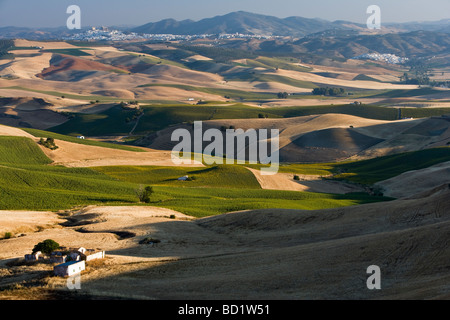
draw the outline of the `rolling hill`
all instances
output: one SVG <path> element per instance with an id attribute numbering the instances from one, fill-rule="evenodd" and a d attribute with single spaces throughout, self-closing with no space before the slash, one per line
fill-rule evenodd
<path id="1" fill-rule="evenodd" d="M 213 120 L 203 121 L 203 131 L 212 128 L 221 130 L 231 127 L 243 129 L 244 131 L 250 129 L 275 128 L 280 131 L 280 161 L 305 163 L 342 161 L 348 159 L 367 159 L 399 153 L 418 150 L 447 145 L 450 139 L 447 133 L 450 123 L 446 117 L 435 117 L 431 118 L 389 121 L 367 119 L 351 115 L 325 114 L 321 115 L 314 114 L 307 116 L 279 119 L 239 119 Z M 181 124 L 161 130 L 137 142 L 154 149 L 171 150 L 178 143 L 170 141 L 172 132 L 180 127 L 192 131 L 192 125 Z M 209 142 L 204 142 L 203 147 L 207 146 Z M 248 140 L 245 148 L 249 148 Z"/>

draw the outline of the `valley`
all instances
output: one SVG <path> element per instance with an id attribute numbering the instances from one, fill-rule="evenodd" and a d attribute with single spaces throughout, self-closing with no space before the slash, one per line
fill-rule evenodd
<path id="1" fill-rule="evenodd" d="M 449 278 L 450 112 L 449 34 L 438 28 L 369 34 L 360 30 L 362 26 L 310 19 L 308 28 L 299 28 L 300 19 L 272 19 L 240 12 L 215 19 L 252 22 L 255 37 L 140 39 L 109 41 L 60 39 L 52 41 L 16 39 L 2 42 L 0 53 L 0 300 L 118 299 L 122 300 L 263 299 L 450 299 Z M 269 177 L 260 173 L 267 163 L 207 164 L 207 155 L 187 154 L 196 160 L 189 165 L 174 163 L 172 151 L 177 143 L 172 136 L 175 130 L 186 130 L 194 138 L 194 122 L 202 122 L 203 133 L 210 128 L 226 137 L 227 130 L 279 130 L 279 170 Z M 49 238 L 68 247 L 103 248 L 107 258 L 91 264 L 81 274 L 82 290 L 68 291 L 65 278 L 52 276 L 53 265 L 38 261 L 32 263 L 22 260 L 36 244 Z M 167 34 L 246 33 L 248 29 L 227 29 L 225 22 L 208 29 L 205 22 L 184 22 L 180 25 L 171 20 L 135 28 L 133 32 L 155 34 L 163 28 Z M 371 265 L 379 265 L 383 272 L 383 290 L 371 291 L 366 288 L 366 269 Z M 408 59 L 398 63 L 354 58 L 376 50 Z M 277 36 L 258 37 L 258 30 L 266 28 L 271 23 Z M 141 201 L 138 191 L 147 186 L 153 188 L 149 201 Z M 248 141 L 241 149 L 247 155 L 253 148 Z M 258 135 L 258 145 L 272 140 Z M 202 140 L 199 145 L 203 151 L 211 141 Z M 229 154 L 216 154 L 224 160 Z M 413 27 L 396 25 L 395 29 Z"/>

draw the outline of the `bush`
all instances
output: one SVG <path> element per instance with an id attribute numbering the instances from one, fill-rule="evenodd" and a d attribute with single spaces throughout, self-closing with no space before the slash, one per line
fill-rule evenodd
<path id="1" fill-rule="evenodd" d="M 287 99 L 289 95 L 287 92 L 279 92 L 277 95 L 279 99 Z"/>
<path id="2" fill-rule="evenodd" d="M 39 144 L 43 145 L 45 147 L 52 150 L 55 150 L 59 148 L 55 143 L 54 138 L 48 138 L 45 140 L 42 138 L 40 138 Z"/>
<path id="3" fill-rule="evenodd" d="M 298 175 L 294 175 L 293 179 L 297 181 L 301 180 L 300 179 L 300 177 Z"/>
<path id="4" fill-rule="evenodd" d="M 170 219 L 176 219 L 176 216 L 172 214 L 171 216 L 170 214 Z"/>
<path id="5" fill-rule="evenodd" d="M 12 233 L 10 232 L 5 232 L 4 235 L 3 239 L 8 239 L 12 238 Z"/>
<path id="6" fill-rule="evenodd" d="M 149 186 L 145 187 L 144 189 L 142 185 L 141 185 L 137 191 L 136 189 L 136 193 L 138 197 L 140 202 L 146 203 L 150 203 L 150 198 L 153 193 L 154 193 L 153 188 L 154 187 Z"/>
<path id="7" fill-rule="evenodd" d="M 148 237 L 145 238 L 138 243 L 141 244 L 157 244 L 161 242 L 159 239 L 155 239 Z"/>
<path id="8" fill-rule="evenodd" d="M 49 239 L 42 241 L 34 246 L 32 253 L 36 253 L 36 252 L 40 251 L 45 254 L 49 255 L 52 252 L 58 249 L 60 246 L 58 243 L 53 240 Z"/>

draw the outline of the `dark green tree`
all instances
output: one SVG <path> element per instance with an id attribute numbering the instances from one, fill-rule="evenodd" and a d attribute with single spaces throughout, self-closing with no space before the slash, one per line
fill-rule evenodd
<path id="1" fill-rule="evenodd" d="M 58 249 L 60 246 L 58 243 L 53 240 L 49 239 L 47 239 L 35 245 L 32 251 L 32 253 L 36 253 L 36 252 L 40 251 L 45 254 L 49 255 L 52 252 Z"/>
<path id="2" fill-rule="evenodd" d="M 153 187 L 149 186 L 145 187 L 144 189 L 142 185 L 141 185 L 137 191 L 136 189 L 136 193 L 138 197 L 140 202 L 146 203 L 150 203 L 152 194 L 154 193 Z"/>

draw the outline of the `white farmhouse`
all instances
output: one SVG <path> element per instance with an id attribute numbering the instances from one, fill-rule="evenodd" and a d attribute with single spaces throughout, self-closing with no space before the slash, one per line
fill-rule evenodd
<path id="1" fill-rule="evenodd" d="M 83 260 L 79 261 L 71 261 L 58 265 L 54 267 L 54 275 L 59 276 L 63 277 L 75 275 L 81 273 L 84 269 L 85 271 L 85 262 L 86 261 Z"/>

